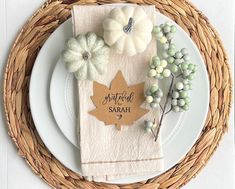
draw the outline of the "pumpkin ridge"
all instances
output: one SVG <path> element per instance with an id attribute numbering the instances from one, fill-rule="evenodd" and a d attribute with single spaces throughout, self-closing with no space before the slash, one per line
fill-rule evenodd
<path id="1" fill-rule="evenodd" d="M 125 6 L 121 8 L 122 11 L 124 15 L 125 21 L 124 25 L 122 26 L 126 26 L 127 25 L 130 18 L 133 17 L 135 9 L 134 7 L 130 6 Z"/>
<path id="2" fill-rule="evenodd" d="M 147 19 L 148 18 L 145 12 L 142 8 L 138 7 L 134 10 L 133 17 L 133 18 L 136 24 L 143 20 L 143 19 Z M 139 12 L 140 14 L 140 11 L 142 14 L 141 18 Z"/>
<path id="3" fill-rule="evenodd" d="M 121 24 L 122 27 L 125 23 L 125 16 L 124 12 L 120 9 L 119 8 L 115 8 L 112 10 L 111 11 L 109 15 L 111 19 L 112 17 L 112 19 L 117 21 L 117 22 Z M 116 14 L 119 15 L 117 18 Z"/>
<path id="4" fill-rule="evenodd" d="M 122 25 L 122 24 L 118 22 L 118 21 L 111 18 L 106 18 L 103 23 L 103 27 L 104 29 L 109 31 L 112 30 L 121 30 L 123 26 Z M 112 27 L 120 27 L 118 28 L 112 29 L 114 28 Z M 113 25 L 116 24 L 116 26 L 110 26 Z"/>
<path id="5" fill-rule="evenodd" d="M 123 37 L 124 33 L 121 29 L 118 33 L 119 33 L 119 34 L 118 38 L 114 39 L 113 42 L 107 41 L 107 37 L 109 40 L 111 36 L 112 38 L 114 34 L 113 35 L 113 31 L 106 32 L 105 30 L 104 34 L 104 38 L 106 43 L 110 46 L 112 46 Z"/>
<path id="6" fill-rule="evenodd" d="M 87 63 L 87 78 L 90 80 L 95 80 L 93 79 L 97 77 L 96 76 L 98 75 L 98 73 L 95 67 L 92 62 L 93 61 L 88 60 Z"/>
<path id="7" fill-rule="evenodd" d="M 78 35 L 77 38 L 77 40 L 81 47 L 84 51 L 88 51 L 87 47 L 87 43 L 85 35 Z"/>
<path id="8" fill-rule="evenodd" d="M 133 56 L 135 54 L 136 50 L 135 44 L 134 43 L 132 39 L 131 38 L 133 37 L 127 36 L 125 39 L 124 48 L 125 46 L 124 51 L 127 52 L 129 53 L 127 53 L 129 56 Z M 129 50 L 130 52 L 131 47 L 130 49 L 131 46 L 133 48 L 131 53 L 129 52 L 127 51 Z"/>
<path id="9" fill-rule="evenodd" d="M 116 41 L 112 46 L 117 48 L 116 51 L 121 54 L 123 53 L 123 50 L 125 42 L 120 41 L 123 40 L 125 40 L 126 36 L 124 35 L 123 35 L 119 38 L 120 39 Z M 121 47 L 120 44 L 123 44 Z"/>

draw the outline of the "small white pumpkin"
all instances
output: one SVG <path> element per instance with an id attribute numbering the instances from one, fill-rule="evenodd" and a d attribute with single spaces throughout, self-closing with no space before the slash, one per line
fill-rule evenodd
<path id="1" fill-rule="evenodd" d="M 144 10 L 139 6 L 125 6 L 120 8 L 114 8 L 110 13 L 103 23 L 104 34 L 103 36 L 106 43 L 119 54 L 124 54 L 128 56 L 132 56 L 138 53 L 142 52 L 146 49 L 152 38 L 152 34 L 153 24 L 151 20 L 147 16 Z"/>
<path id="2" fill-rule="evenodd" d="M 66 65 L 66 67 L 69 72 L 73 72 L 75 76 L 78 80 L 94 80 L 96 79 L 98 75 L 102 75 L 103 74 L 107 71 L 107 67 L 109 56 L 109 47 L 105 44 L 103 39 L 99 37 L 94 33 L 93 33 L 88 32 L 90 33 L 88 33 L 84 35 L 78 35 L 78 36 L 74 38 L 70 38 L 67 43 L 65 51 L 63 53 L 63 59 Z"/>

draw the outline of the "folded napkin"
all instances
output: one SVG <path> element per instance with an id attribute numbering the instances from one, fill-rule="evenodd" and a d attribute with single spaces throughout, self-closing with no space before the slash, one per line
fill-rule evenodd
<path id="1" fill-rule="evenodd" d="M 78 105 L 79 109 L 78 122 L 78 135 L 81 153 L 81 165 L 83 176 L 89 179 L 97 181 L 103 181 L 144 173 L 151 173 L 163 170 L 163 156 L 160 137 L 155 143 L 152 135 L 144 133 L 144 120 L 158 118 L 159 113 L 159 109 L 152 111 L 152 110 L 139 119 L 131 126 L 121 126 L 125 129 L 119 131 L 113 126 L 108 126 L 94 116 L 88 113 L 90 111 L 96 108 L 90 97 L 93 96 L 93 82 L 89 81 L 77 81 L 78 91 Z M 115 52 L 111 51 L 108 66 L 108 73 L 105 74 L 99 77 L 96 81 L 109 87 L 112 80 L 120 69 L 128 85 L 132 85 L 146 81 L 146 75 L 148 68 L 149 61 L 152 56 L 156 54 L 156 41 L 153 39 L 149 45 L 145 52 L 131 57 L 116 54 Z M 72 15 L 74 34 L 76 35 L 92 31 L 96 33 L 97 35 L 102 36 L 102 22 L 111 10 L 117 6 L 124 6 L 122 5 L 103 5 L 101 6 L 74 6 L 72 10 Z M 155 6 L 142 6 L 149 18 L 155 23 Z"/>

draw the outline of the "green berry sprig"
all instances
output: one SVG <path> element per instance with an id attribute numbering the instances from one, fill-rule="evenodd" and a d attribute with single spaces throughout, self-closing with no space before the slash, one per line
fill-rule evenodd
<path id="1" fill-rule="evenodd" d="M 192 81 L 194 78 L 197 70 L 197 66 L 191 63 L 189 54 L 186 48 L 179 49 L 178 51 L 176 45 L 172 41 L 177 30 L 176 27 L 169 22 L 165 23 L 158 26 L 154 26 L 153 30 L 153 34 L 160 43 L 162 44 L 163 50 L 162 54 L 154 56 L 151 60 L 149 66 L 148 77 L 156 80 L 156 81 L 168 78 L 171 76 L 171 81 L 169 89 L 163 106 L 160 105 L 161 100 L 163 96 L 163 92 L 158 86 L 157 84 L 153 84 L 145 93 L 146 97 L 146 102 L 149 103 L 151 108 L 157 108 L 159 103 L 161 108 L 162 112 L 159 123 L 157 126 L 155 120 L 153 121 L 149 120 L 145 121 L 145 132 L 152 132 L 156 141 L 161 127 L 164 115 L 171 111 L 178 112 L 186 111 L 189 109 L 190 101 L 189 91 L 192 90 Z M 170 102 L 170 109 L 166 110 L 168 106 L 166 105 Z"/>

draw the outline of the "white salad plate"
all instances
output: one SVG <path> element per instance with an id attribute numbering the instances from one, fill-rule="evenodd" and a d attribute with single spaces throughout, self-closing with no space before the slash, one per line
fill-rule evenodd
<path id="1" fill-rule="evenodd" d="M 45 43 L 39 53 L 35 62 L 31 76 L 29 96 L 31 110 L 34 122 L 38 132 L 44 143 L 53 155 L 68 168 L 76 172 L 81 174 L 80 157 L 79 145 L 77 142 L 77 127 L 76 118 L 78 113 L 76 109 L 76 82 L 72 74 L 67 73 L 60 56 L 67 39 L 72 36 L 72 25 L 71 18 L 54 31 Z M 164 172 L 173 166 L 183 158 L 197 140 L 205 122 L 209 105 L 209 81 L 205 65 L 199 51 L 196 46 L 187 34 L 174 22 L 160 13 L 156 12 L 157 19 L 159 24 L 169 21 L 177 25 L 177 32 L 174 38 L 174 42 L 178 48 L 186 47 L 190 54 L 192 62 L 198 65 L 198 69 L 193 84 L 193 91 L 190 92 L 191 100 L 190 109 L 184 113 L 169 113 L 165 118 L 162 128 L 161 133 L 165 164 Z M 141 175 L 110 181 L 110 183 L 122 184 L 142 181 L 158 175 L 160 172 L 151 174 Z"/>

